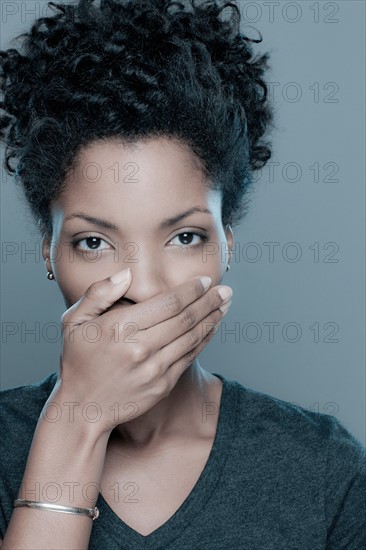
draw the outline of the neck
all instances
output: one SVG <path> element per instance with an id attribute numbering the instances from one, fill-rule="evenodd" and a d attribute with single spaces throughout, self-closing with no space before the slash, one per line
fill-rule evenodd
<path id="1" fill-rule="evenodd" d="M 203 369 L 196 359 L 182 374 L 169 395 L 162 399 L 148 411 L 134 419 L 118 425 L 113 432 L 114 437 L 122 438 L 123 444 L 134 450 L 156 448 L 166 442 L 181 439 L 186 437 L 201 437 L 210 436 L 213 427 L 216 428 L 221 395 L 222 384 L 221 380 Z M 205 411 L 209 411 L 206 418 Z"/>

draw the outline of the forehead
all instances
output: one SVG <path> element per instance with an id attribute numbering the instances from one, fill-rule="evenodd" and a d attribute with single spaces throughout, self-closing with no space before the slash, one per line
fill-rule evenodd
<path id="1" fill-rule="evenodd" d="M 81 149 L 75 159 L 75 167 L 67 181 L 65 190 L 54 205 L 63 209 L 65 217 L 81 205 L 83 211 L 87 210 L 93 215 L 104 214 L 116 220 L 122 215 L 126 221 L 150 219 L 160 220 L 166 212 L 175 214 L 194 205 L 206 206 L 212 209 L 220 209 L 221 194 L 210 189 L 199 161 L 186 144 L 170 138 L 159 137 L 128 144 L 115 140 L 94 142 Z"/>

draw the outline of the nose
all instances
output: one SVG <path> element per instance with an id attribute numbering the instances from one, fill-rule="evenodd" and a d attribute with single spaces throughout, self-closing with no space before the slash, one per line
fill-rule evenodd
<path id="1" fill-rule="evenodd" d="M 124 265 L 131 268 L 131 283 L 126 293 L 121 298 L 118 302 L 127 304 L 128 302 L 139 303 L 147 300 L 159 294 L 164 291 L 169 289 L 169 286 L 165 269 L 161 262 L 157 262 L 156 259 L 151 258 L 151 259 L 145 257 L 142 261 L 141 254 L 137 262 L 129 262 Z"/>

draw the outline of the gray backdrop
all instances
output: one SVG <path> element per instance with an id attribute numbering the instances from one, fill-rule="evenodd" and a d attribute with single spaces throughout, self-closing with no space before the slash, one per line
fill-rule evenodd
<path id="1" fill-rule="evenodd" d="M 335 415 L 365 445 L 365 119 L 365 5 L 364 1 L 239 2 L 244 19 L 242 30 L 254 38 L 259 37 L 250 24 L 263 34 L 263 43 L 253 46 L 257 52 L 271 51 L 270 93 L 275 105 L 278 128 L 273 135 L 273 157 L 270 164 L 259 173 L 250 213 L 235 234 L 236 252 L 224 280 L 234 290 L 233 303 L 219 330 L 199 359 L 204 368 L 237 380 L 245 386 L 300 405 L 308 409 Z M 60 341 L 60 317 L 66 308 L 56 283 L 48 281 L 41 253 L 41 241 L 18 191 L 2 166 L 1 179 L 1 237 L 2 249 L 1 314 L 2 320 L 1 389 L 34 382 L 58 369 Z M 35 18 L 53 14 L 44 1 L 2 2 L 1 49 L 8 49 L 10 39 L 27 29 Z"/>

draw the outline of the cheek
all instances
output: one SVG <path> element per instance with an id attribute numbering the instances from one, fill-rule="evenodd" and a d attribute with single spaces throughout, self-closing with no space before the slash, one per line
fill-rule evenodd
<path id="1" fill-rule="evenodd" d="M 218 240 L 208 244 L 201 259 L 203 263 L 201 263 L 203 272 L 208 275 L 212 278 L 213 283 L 220 284 L 225 274 L 228 261 L 226 250 L 226 241 L 223 234 L 222 241 Z"/>
<path id="2" fill-rule="evenodd" d="M 84 294 L 87 287 L 82 286 L 77 284 L 73 284 L 69 279 L 68 283 L 63 280 L 57 280 L 61 292 L 63 296 L 64 301 L 67 308 L 68 309 L 78 301 L 82 296 Z"/>
<path id="3" fill-rule="evenodd" d="M 221 284 L 221 282 L 224 276 L 225 272 L 225 267 L 223 263 L 221 263 L 216 257 L 214 264 L 208 269 L 207 274 L 211 277 L 212 281 L 211 287 L 212 286 Z"/>
<path id="4" fill-rule="evenodd" d="M 87 289 L 93 282 L 104 279 L 109 276 L 109 271 L 100 259 L 95 261 L 88 261 L 79 257 L 76 252 L 71 246 L 63 244 L 63 245 L 54 246 L 51 261 L 52 269 L 57 283 L 64 298 L 65 303 L 68 308 L 80 299 Z"/>
<path id="5" fill-rule="evenodd" d="M 221 258 L 221 250 L 215 251 L 212 246 L 207 251 L 208 253 L 199 254 L 199 257 L 187 263 L 183 280 L 187 280 L 189 278 L 200 275 L 208 275 L 212 280 L 211 287 L 221 284 L 223 278 L 225 274 L 226 264 Z"/>

